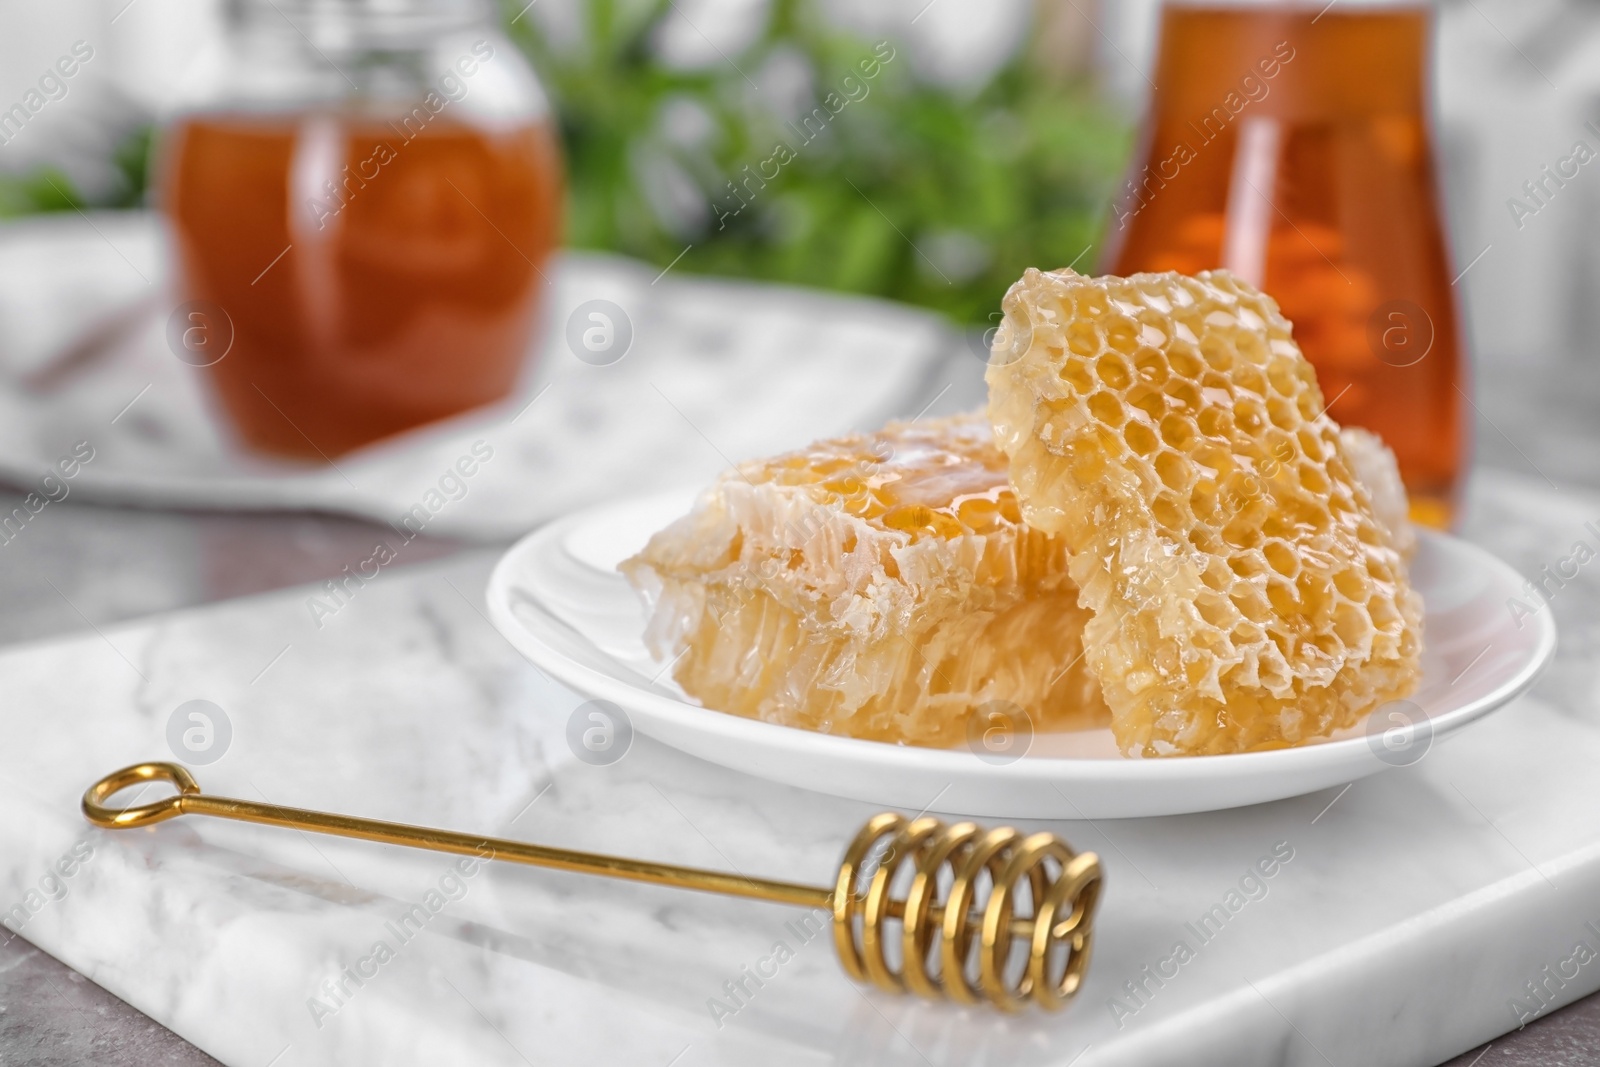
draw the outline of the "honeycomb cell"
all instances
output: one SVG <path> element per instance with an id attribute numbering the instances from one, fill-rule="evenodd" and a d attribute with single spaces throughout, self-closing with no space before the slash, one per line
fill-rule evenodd
<path id="1" fill-rule="evenodd" d="M 1171 301 L 1161 291 L 1141 291 L 1140 296 L 1145 305 L 1163 314 L 1169 314 L 1172 309 Z"/>
<path id="2" fill-rule="evenodd" d="M 1060 373 L 1062 380 L 1067 382 L 1079 395 L 1087 395 L 1095 389 L 1095 382 L 1086 365 L 1080 361 L 1070 360 L 1062 363 Z"/>
<path id="3" fill-rule="evenodd" d="M 1131 449 L 1137 454 L 1143 456 L 1148 456 L 1155 452 L 1159 446 L 1159 440 L 1155 432 L 1142 422 L 1129 422 L 1124 429 L 1124 438 Z"/>
<path id="4" fill-rule="evenodd" d="M 1196 443 L 1191 456 L 1195 464 L 1214 473 L 1219 477 L 1227 476 L 1237 468 L 1237 461 L 1229 448 L 1213 439 L 1208 439 Z"/>
<path id="5" fill-rule="evenodd" d="M 1090 395 L 1087 406 L 1092 416 L 1101 424 L 1112 427 L 1119 426 L 1123 422 L 1124 414 L 1121 402 L 1110 392 L 1101 391 Z"/>
<path id="6" fill-rule="evenodd" d="M 1347 647 L 1357 647 L 1369 637 L 1372 629 L 1372 621 L 1364 610 L 1356 604 L 1346 601 L 1336 607 L 1334 613 L 1334 635 Z"/>
<path id="7" fill-rule="evenodd" d="M 1266 567 L 1262 556 L 1254 553 L 1243 553 L 1228 557 L 1229 568 L 1239 577 L 1248 579 L 1258 577 L 1265 573 Z"/>
<path id="8" fill-rule="evenodd" d="M 1291 617 L 1299 613 L 1300 600 L 1294 585 L 1285 579 L 1277 578 L 1269 578 L 1267 584 L 1267 596 L 1275 614 L 1280 618 Z M 1290 633 L 1285 635 L 1292 638 L 1302 635 Z"/>
<path id="9" fill-rule="evenodd" d="M 1196 550 L 1209 555 L 1219 555 L 1224 554 L 1224 547 L 1215 528 L 1197 525 L 1188 531 L 1187 538 L 1189 542 Z"/>
<path id="10" fill-rule="evenodd" d="M 1157 454 L 1154 464 L 1158 476 L 1167 488 L 1182 491 L 1194 477 L 1193 468 L 1186 458 L 1172 451 L 1163 450 Z"/>
<path id="11" fill-rule="evenodd" d="M 1234 585 L 1234 578 L 1224 556 L 1213 555 L 1206 557 L 1202 579 L 1207 587 L 1219 593 L 1225 594 Z"/>
<path id="12" fill-rule="evenodd" d="M 1193 413 L 1199 410 L 1201 403 L 1201 397 L 1199 385 L 1191 381 L 1180 379 L 1171 379 L 1166 383 L 1164 390 L 1174 403 L 1187 413 Z"/>
<path id="13" fill-rule="evenodd" d="M 1311 570 L 1302 569 L 1295 580 L 1296 590 L 1300 601 L 1321 615 L 1331 611 L 1335 603 L 1332 582 L 1326 574 Z"/>
<path id="14" fill-rule="evenodd" d="M 1270 365 L 1267 373 L 1267 377 L 1274 392 L 1287 397 L 1293 397 L 1299 392 L 1303 382 L 1296 374 L 1294 369 L 1281 361 L 1277 361 Z"/>
<path id="15" fill-rule="evenodd" d="M 1235 382 L 1238 387 L 1244 390 L 1264 399 L 1268 391 L 1265 377 L 1258 368 L 1247 364 L 1238 368 L 1235 374 Z"/>
<path id="16" fill-rule="evenodd" d="M 1176 346 L 1169 350 L 1167 354 L 1168 364 L 1173 374 L 1182 379 L 1189 381 L 1196 381 L 1203 372 L 1205 366 L 1189 344 L 1180 347 Z"/>
<path id="17" fill-rule="evenodd" d="M 1158 349 L 1142 348 L 1135 355 L 1135 369 L 1138 376 L 1143 382 L 1153 386 L 1159 386 L 1167 380 L 1169 372 L 1166 360 Z"/>
<path id="18" fill-rule="evenodd" d="M 1088 726 L 1109 718 L 1080 643 L 1089 612 L 1079 606 L 1064 540 L 1025 525 L 991 426 L 981 414 L 890 425 L 876 434 L 843 437 L 729 471 L 700 497 L 689 514 L 653 536 L 643 551 L 619 567 L 648 605 L 647 644 L 688 694 L 712 709 L 814 730 L 921 746 L 960 743 L 973 708 L 1001 699 L 1027 710 L 1038 730 Z"/>
<path id="19" fill-rule="evenodd" d="M 1272 300 L 1224 272 L 1096 278 L 1031 270 L 1006 294 L 1005 319 L 1033 323 L 1033 345 L 1014 362 L 989 367 L 990 410 L 1025 520 L 1071 545 L 1070 572 L 1093 619 L 1084 633 L 1084 654 L 1101 686 L 1118 743 L 1130 755 L 1225 753 L 1294 745 L 1352 725 L 1377 705 L 1413 692 L 1420 673 L 1421 605 L 1406 576 L 1404 494 L 1387 480 L 1392 457 L 1380 442 L 1348 439 L 1328 417 L 1316 377 Z M 1104 332 L 1101 349 L 1055 356 L 1050 346 L 1086 318 Z M 1080 365 L 1100 383 L 1092 398 L 1067 394 L 1062 363 Z M 1111 354 L 1131 359 L 1132 378 L 1113 410 L 1119 387 L 1099 369 Z M 1198 562 L 1175 575 L 1153 562 L 1187 553 Z M 1140 416 L 1122 422 L 1128 410 L 1150 417 L 1159 446 L 1149 452 Z M 1125 315 L 1136 307 L 1137 333 Z"/>
<path id="20" fill-rule="evenodd" d="M 1373 598 L 1368 601 L 1367 610 L 1374 628 L 1379 632 L 1392 633 L 1397 632 L 1403 627 L 1405 622 L 1392 603 L 1381 598 Z"/>
<path id="21" fill-rule="evenodd" d="M 943 510 L 936 510 L 922 504 L 900 504 L 887 509 L 878 520 L 887 528 L 912 534 L 914 539 L 924 535 L 930 535 L 948 538 L 960 536 L 967 531 L 959 519 Z"/>
<path id="22" fill-rule="evenodd" d="M 1201 343 L 1201 353 L 1207 364 L 1214 370 L 1226 372 L 1234 368 L 1235 351 L 1230 339 L 1214 334 L 1208 334 Z"/>
<path id="23" fill-rule="evenodd" d="M 1109 322 L 1105 331 L 1106 345 L 1113 351 L 1130 355 L 1135 351 L 1138 344 L 1138 331 L 1134 323 L 1124 317 L 1118 316 Z"/>
<path id="24" fill-rule="evenodd" d="M 990 533 L 1003 522 L 1000 501 L 985 496 L 966 499 L 959 502 L 955 507 L 956 517 L 960 524 L 973 533 L 984 534 Z"/>
<path id="25" fill-rule="evenodd" d="M 1316 496 L 1323 496 L 1331 491 L 1331 483 L 1322 467 L 1314 463 L 1302 461 L 1295 469 L 1302 488 Z"/>
<path id="26" fill-rule="evenodd" d="M 1369 595 L 1370 583 L 1362 569 L 1352 566 L 1347 566 L 1337 571 L 1334 578 L 1335 586 L 1341 595 L 1356 603 L 1364 603 Z"/>
<path id="27" fill-rule="evenodd" d="M 1139 340 L 1142 344 L 1154 347 L 1164 346 L 1167 340 L 1167 334 L 1159 327 L 1153 323 L 1146 321 L 1140 323 Z"/>
<path id="28" fill-rule="evenodd" d="M 1103 349 L 1100 330 L 1091 323 L 1079 320 L 1074 322 L 1067 332 L 1066 337 L 1067 346 L 1077 356 L 1092 357 Z"/>
<path id="29" fill-rule="evenodd" d="M 1110 388 L 1119 391 L 1125 390 L 1132 381 L 1132 375 L 1126 362 L 1120 356 L 1103 356 L 1097 362 L 1096 367 L 1100 381 Z"/>
<path id="30" fill-rule="evenodd" d="M 1228 545 L 1236 549 L 1254 549 L 1259 547 L 1264 539 L 1264 532 L 1254 520 L 1254 515 L 1250 513 L 1252 501 L 1242 501 L 1240 508 L 1221 530 L 1221 538 Z"/>
<path id="31" fill-rule="evenodd" d="M 1302 420 L 1293 402 L 1281 396 L 1273 396 L 1268 400 L 1267 407 L 1268 415 L 1273 425 L 1279 429 L 1292 431 L 1300 425 Z"/>
<path id="32" fill-rule="evenodd" d="M 1143 412 L 1154 422 L 1159 422 L 1167 409 L 1167 401 L 1163 393 L 1153 387 L 1141 383 L 1134 386 L 1126 393 L 1129 405 Z"/>
<path id="33" fill-rule="evenodd" d="M 1209 625 L 1225 632 L 1231 627 L 1236 613 L 1231 604 L 1226 597 L 1212 591 L 1198 595 L 1196 605 L 1202 619 Z"/>
<path id="34" fill-rule="evenodd" d="M 1218 437 L 1225 438 L 1231 436 L 1235 425 L 1233 413 L 1224 406 L 1213 405 L 1203 409 L 1197 418 L 1197 424 L 1201 433 L 1209 437 Z"/>
<path id="35" fill-rule="evenodd" d="M 1170 414 L 1163 419 L 1160 426 L 1161 438 L 1166 445 L 1180 452 L 1187 452 L 1192 448 L 1198 436 L 1195 424 L 1191 419 L 1179 414 Z"/>
<path id="36" fill-rule="evenodd" d="M 1252 585 L 1243 585 L 1230 594 L 1230 599 L 1243 617 L 1250 622 L 1258 624 L 1266 623 L 1271 619 L 1272 609 L 1263 590 Z"/>
<path id="37" fill-rule="evenodd" d="M 1186 515 L 1183 506 L 1173 494 L 1161 493 L 1156 497 L 1152 506 L 1152 512 L 1157 522 L 1171 531 L 1184 528 Z"/>
<path id="38" fill-rule="evenodd" d="M 1302 426 L 1297 432 L 1296 436 L 1301 450 L 1312 463 L 1322 464 L 1325 459 L 1325 452 L 1321 437 L 1310 426 Z"/>
<path id="39" fill-rule="evenodd" d="M 1262 554 L 1270 568 L 1278 574 L 1288 578 L 1294 578 L 1300 571 L 1299 559 L 1293 548 L 1283 540 L 1271 540 L 1263 547 Z"/>
<path id="40" fill-rule="evenodd" d="M 1262 335 L 1254 331 L 1246 331 L 1236 336 L 1239 355 L 1245 363 L 1259 365 L 1268 363 L 1270 359 L 1269 347 Z"/>

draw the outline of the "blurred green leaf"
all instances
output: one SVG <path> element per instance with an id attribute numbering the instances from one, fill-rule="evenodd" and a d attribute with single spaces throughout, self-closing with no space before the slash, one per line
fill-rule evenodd
<path id="1" fill-rule="evenodd" d="M 120 182 L 97 206 L 116 208 L 129 208 L 141 205 L 145 199 L 152 145 L 154 137 L 154 127 L 148 125 L 134 129 L 118 144 L 113 153 L 113 160 Z"/>
<path id="2" fill-rule="evenodd" d="M 141 125 L 128 133 L 112 150 L 111 161 L 116 180 L 97 197 L 86 196 L 62 170 L 52 166 L 42 166 L 21 175 L 0 174 L 0 218 L 39 213 L 81 210 L 88 208 L 128 208 L 140 206 L 145 199 L 153 126 Z"/>
<path id="3" fill-rule="evenodd" d="M 875 59 L 875 45 L 830 26 L 811 0 L 776 0 L 764 32 L 744 50 L 707 69 L 671 70 L 657 59 L 654 39 L 673 8 L 670 0 L 596 0 L 582 8 L 580 40 L 553 41 L 542 34 L 530 13 L 509 28 L 529 53 L 556 102 L 569 173 L 568 242 L 576 246 L 620 251 L 665 266 L 683 254 L 675 269 L 739 275 L 880 295 L 938 309 L 958 322 L 987 326 L 1006 288 L 1027 267 L 1090 263 L 1108 196 L 1128 148 L 1128 129 L 1098 105 L 1085 85 L 1063 87 L 1039 76 L 1027 54 L 1017 56 L 977 91 L 948 89 L 916 78 L 904 49 Z M 811 83 L 809 107 L 823 106 L 822 118 L 779 114 L 777 66 L 798 61 Z M 669 169 L 674 183 L 689 175 L 704 205 L 696 212 L 663 210 Z M 773 152 L 779 143 L 794 154 L 785 162 Z"/>
<path id="4" fill-rule="evenodd" d="M 25 175 L 20 176 L 0 175 L 0 217 L 9 217 L 42 212 L 67 211 L 83 207 L 85 202 L 68 177 L 55 167 L 41 167 Z"/>

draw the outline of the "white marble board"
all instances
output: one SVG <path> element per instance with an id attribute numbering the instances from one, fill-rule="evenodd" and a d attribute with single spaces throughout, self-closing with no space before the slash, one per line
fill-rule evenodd
<path id="1" fill-rule="evenodd" d="M 82 789 L 108 770 L 140 759 L 171 758 L 167 722 L 180 703 L 203 698 L 223 708 L 233 733 L 221 758 L 193 769 L 207 791 L 822 883 L 869 807 L 723 771 L 640 738 L 610 767 L 580 763 L 566 743 L 567 720 L 580 701 L 520 660 L 484 620 L 479 599 L 491 555 L 383 573 L 318 629 L 300 588 L 0 652 L 0 907 L 25 937 L 229 1065 L 602 1064 L 687 1067 L 712 1064 L 1311 1065 L 1434 1064 L 1600 986 L 1600 966 L 1575 949 L 1600 950 L 1600 811 L 1592 801 L 1600 730 L 1529 697 L 1406 768 L 1295 800 L 1213 814 L 1113 822 L 1044 824 L 1103 857 L 1108 877 L 1091 976 L 1077 1003 L 1059 1015 L 1002 1016 L 861 992 L 841 975 L 825 937 L 807 940 L 795 909 L 500 865 L 452 878 L 452 858 L 191 817 L 141 831 L 94 831 L 77 814 Z M 433 890 L 441 907 L 402 942 L 392 924 Z M 777 972 L 737 1002 L 726 991 L 749 967 Z M 1217 904 L 1229 917 L 1204 944 L 1190 927 Z M 1240 880 L 1276 851 L 1270 879 Z M 360 985 L 340 975 L 346 966 L 372 972 Z"/>

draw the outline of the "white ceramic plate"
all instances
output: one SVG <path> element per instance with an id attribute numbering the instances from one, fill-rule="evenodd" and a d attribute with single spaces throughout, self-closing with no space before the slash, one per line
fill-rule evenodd
<path id="1" fill-rule="evenodd" d="M 621 707 L 636 730 L 697 757 L 770 780 L 901 809 L 981 816 L 1053 819 L 1142 817 L 1221 809 L 1301 795 L 1423 758 L 1430 747 L 1524 692 L 1553 654 L 1557 636 L 1548 611 L 1524 618 L 1520 629 L 1506 608 L 1508 598 L 1521 596 L 1522 577 L 1473 544 L 1423 531 L 1412 575 L 1426 605 L 1424 679 L 1413 699 L 1382 708 L 1365 724 L 1325 741 L 1287 750 L 1209 757 L 1130 759 L 1120 756 L 1107 729 L 1036 735 L 1024 755 L 1003 764 L 965 749 L 937 750 L 858 740 L 770 724 L 700 707 L 685 696 L 641 643 L 645 615 L 636 595 L 614 567 L 642 547 L 648 536 L 688 510 L 692 492 L 624 500 L 557 520 L 514 545 L 496 566 L 487 593 L 490 616 L 504 635 L 534 663 L 580 693 Z"/>

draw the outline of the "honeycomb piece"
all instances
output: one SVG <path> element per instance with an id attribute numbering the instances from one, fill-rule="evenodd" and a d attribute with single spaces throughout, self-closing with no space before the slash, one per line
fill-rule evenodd
<path id="1" fill-rule="evenodd" d="M 672 661 L 679 685 L 708 708 L 827 733 L 929 746 L 947 746 L 963 742 L 973 709 L 1022 708 L 1037 730 L 1083 727 L 1109 718 L 1081 655 L 1080 633 L 1089 613 L 1079 606 L 1063 542 L 1023 525 L 992 430 L 981 412 L 953 418 L 894 424 L 877 433 L 819 442 L 804 450 L 740 466 L 703 493 L 689 514 L 654 536 L 643 551 L 619 567 L 644 597 L 649 615 L 645 641 L 656 657 Z"/>
<path id="2" fill-rule="evenodd" d="M 1118 743 L 1128 755 L 1229 753 L 1293 745 L 1351 725 L 1381 702 L 1410 693 L 1418 681 L 1422 610 L 1393 537 L 1357 478 L 1307 362 L 1273 301 L 1225 272 L 1095 278 L 1030 270 L 1008 292 L 989 370 L 990 412 L 1027 522 L 1071 545 L 1069 571 L 1093 617 L 1085 628 L 1086 657 L 1100 683 Z"/>
<path id="3" fill-rule="evenodd" d="M 1377 434 L 1358 427 L 1343 427 L 1340 432 L 1340 438 L 1357 480 L 1368 490 L 1376 517 L 1390 533 L 1402 558 L 1409 562 L 1416 550 L 1417 538 L 1409 516 L 1410 504 L 1395 455 Z"/>

